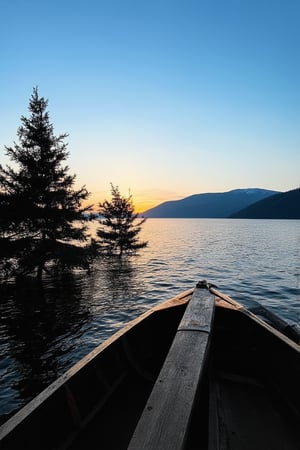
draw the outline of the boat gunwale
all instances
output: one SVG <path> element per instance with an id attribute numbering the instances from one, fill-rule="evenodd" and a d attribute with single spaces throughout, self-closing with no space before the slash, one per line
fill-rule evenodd
<path id="1" fill-rule="evenodd" d="M 282 332 L 276 328 L 276 324 L 270 324 L 265 320 L 254 313 L 230 297 L 217 290 L 214 286 L 209 286 L 208 284 L 208 288 L 211 293 L 215 295 L 215 299 L 221 299 L 216 302 L 221 306 L 233 309 L 247 316 L 252 320 L 267 330 L 278 338 L 282 340 L 288 345 L 298 352 L 300 353 L 300 341 L 297 343 Z"/>

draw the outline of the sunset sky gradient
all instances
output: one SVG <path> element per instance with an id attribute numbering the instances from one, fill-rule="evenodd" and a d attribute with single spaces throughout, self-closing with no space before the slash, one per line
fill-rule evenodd
<path id="1" fill-rule="evenodd" d="M 134 202 L 140 211 L 169 199 L 177 199 L 196 193 L 228 191 L 237 188 L 257 187 L 284 191 L 300 187 L 300 2 L 296 0 L 95 0 L 57 0 L 45 1 L 1 0 L 0 46 L 1 50 L 0 163 L 7 164 L 4 147 L 13 145 L 21 115 L 28 115 L 28 103 L 34 86 L 38 86 L 40 95 L 49 99 L 49 113 L 56 134 L 68 132 L 70 173 L 76 173 L 78 185 L 86 184 L 94 203 L 110 196 L 110 182 L 118 186 L 123 194 L 132 193 Z"/>

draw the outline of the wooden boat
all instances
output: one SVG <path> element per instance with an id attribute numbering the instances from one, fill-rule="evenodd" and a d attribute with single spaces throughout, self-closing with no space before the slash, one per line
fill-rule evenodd
<path id="1" fill-rule="evenodd" d="M 0 429 L 0 449 L 96 449 L 165 450 L 172 449 L 295 450 L 300 448 L 300 334 L 283 321 L 270 316 L 274 324 L 269 324 L 204 281 L 197 286 L 150 310 L 128 324 L 89 354 L 7 421 Z"/>

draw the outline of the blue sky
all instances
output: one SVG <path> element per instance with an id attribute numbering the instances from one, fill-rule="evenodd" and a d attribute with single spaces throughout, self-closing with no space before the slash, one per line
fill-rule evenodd
<path id="1" fill-rule="evenodd" d="M 129 188 L 138 209 L 196 193 L 225 191 L 236 188 L 259 187 L 285 191 L 300 186 L 300 2 L 296 0 L 172 0 L 131 1 L 99 0 L 57 0 L 45 1 L 1 0 L 0 48 L 2 65 L 0 73 L 1 92 L 0 113 L 0 163 L 7 164 L 4 148 L 13 144 L 21 115 L 28 115 L 27 109 L 33 86 L 38 86 L 40 95 L 49 99 L 49 110 L 56 134 L 68 132 L 70 173 L 76 173 L 79 186 L 85 184 L 93 194 L 93 202 L 109 197 L 110 182 L 119 186 L 122 193 L 127 195 Z"/>

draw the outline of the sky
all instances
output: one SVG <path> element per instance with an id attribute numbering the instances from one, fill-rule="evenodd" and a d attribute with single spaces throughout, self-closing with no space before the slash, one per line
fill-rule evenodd
<path id="1" fill-rule="evenodd" d="M 198 193 L 228 191 L 232 189 L 256 187 L 284 191 L 300 187 L 300 0 L 294 0 L 0 0 L 0 50 L 1 54 L 0 89 L 0 164 L 9 164 L 4 147 L 13 145 L 22 115 L 29 116 L 28 103 L 34 86 L 38 86 L 40 96 L 49 99 L 48 109 L 55 134 L 68 133 L 68 164 L 71 174 L 76 174 L 77 187 L 85 185 L 91 193 L 90 201 L 94 203 L 110 198 L 110 182 L 119 188 L 124 197 L 131 193 L 136 209 L 141 211 L 167 200 L 174 200 Z"/>

